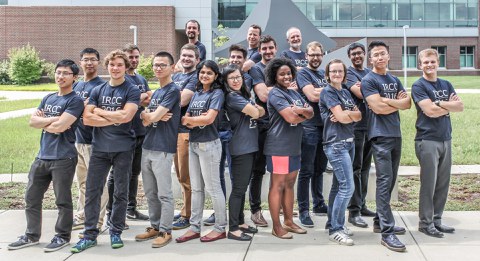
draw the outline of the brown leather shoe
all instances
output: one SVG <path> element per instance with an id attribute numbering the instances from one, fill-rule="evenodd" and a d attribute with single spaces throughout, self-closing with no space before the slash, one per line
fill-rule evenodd
<path id="1" fill-rule="evenodd" d="M 259 210 L 251 215 L 251 219 L 255 225 L 256 225 L 260 227 L 268 227 L 268 223 L 267 222 L 264 218 L 261 212 L 263 211 Z"/>
<path id="2" fill-rule="evenodd" d="M 164 246 L 170 243 L 172 239 L 171 233 L 161 232 L 159 232 L 158 237 L 154 240 L 153 240 L 152 244 L 152 248 L 159 248 Z"/>
<path id="3" fill-rule="evenodd" d="M 135 240 L 139 242 L 148 240 L 153 239 L 158 237 L 160 232 L 152 227 L 147 227 L 144 233 L 139 234 L 135 236 Z"/>

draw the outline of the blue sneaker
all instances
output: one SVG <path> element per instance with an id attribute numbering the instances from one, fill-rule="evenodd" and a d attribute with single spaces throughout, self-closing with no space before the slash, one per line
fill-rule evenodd
<path id="1" fill-rule="evenodd" d="M 189 219 L 183 218 L 185 217 L 180 217 L 177 221 L 173 223 L 173 230 L 178 230 L 186 228 L 188 228 L 190 225 Z"/>
<path id="2" fill-rule="evenodd" d="M 300 212 L 299 219 L 300 221 L 302 226 L 310 228 L 315 226 L 310 216 L 309 211 L 305 211 L 301 213 Z"/>
<path id="3" fill-rule="evenodd" d="M 174 216 L 173 222 L 174 221 L 176 221 L 181 218 L 181 214 L 180 213 L 175 215 Z"/>
<path id="4" fill-rule="evenodd" d="M 97 240 L 90 240 L 83 238 L 82 238 L 77 244 L 70 249 L 71 252 L 74 253 L 79 253 L 89 248 L 93 247 L 97 245 Z"/>
<path id="5" fill-rule="evenodd" d="M 215 213 L 212 213 L 214 214 L 210 214 L 212 215 L 203 221 L 203 225 L 208 226 L 216 225 L 215 224 Z"/>
<path id="6" fill-rule="evenodd" d="M 124 245 L 124 244 L 120 236 L 120 234 L 111 234 L 110 237 L 111 242 L 111 246 L 113 249 L 117 249 L 123 247 Z"/>

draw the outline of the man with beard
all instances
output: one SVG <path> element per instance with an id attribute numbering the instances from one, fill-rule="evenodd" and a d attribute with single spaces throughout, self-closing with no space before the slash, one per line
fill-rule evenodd
<path id="1" fill-rule="evenodd" d="M 205 60 L 206 58 L 206 49 L 204 45 L 199 41 L 200 29 L 200 25 L 198 21 L 193 19 L 188 21 L 187 22 L 185 26 L 185 31 L 188 38 L 188 43 L 193 44 L 199 49 L 200 57 L 200 62 Z"/>
<path id="2" fill-rule="evenodd" d="M 180 123 L 179 126 L 177 144 L 177 150 L 174 159 L 175 168 L 182 191 L 184 205 L 181 210 L 180 214 L 174 216 L 175 221 L 173 225 L 173 230 L 183 229 L 190 226 L 189 220 L 191 215 L 191 187 L 189 173 L 189 129 Z M 181 108 L 181 118 L 185 115 L 192 97 L 195 91 L 195 87 L 197 82 L 196 66 L 199 61 L 199 49 L 193 44 L 185 44 L 180 51 L 180 58 L 179 62 L 184 71 L 176 73 L 172 76 L 173 82 L 180 87 L 181 96 L 181 100 L 180 104 Z"/>
<path id="3" fill-rule="evenodd" d="M 252 24 L 249 28 L 247 34 L 247 38 L 248 46 L 247 55 L 245 58 L 246 60 L 242 66 L 242 70 L 247 73 L 256 63 L 260 62 L 261 58 L 261 55 L 260 55 L 258 50 L 259 46 L 259 41 L 261 36 L 262 30 L 260 26 L 255 24 Z"/>
<path id="4" fill-rule="evenodd" d="M 269 35 L 261 36 L 259 47 L 259 51 L 262 57 L 261 61 L 255 64 L 250 71 L 250 75 L 252 76 L 255 95 L 255 100 L 257 104 L 263 107 L 266 113 L 257 120 L 258 125 L 257 126 L 259 133 L 259 149 L 255 157 L 252 178 L 250 184 L 250 197 L 249 195 L 252 216 L 251 217 L 252 221 L 258 226 L 263 227 L 269 226 L 268 225 L 261 212 L 261 192 L 262 182 L 266 169 L 266 158 L 263 151 L 265 140 L 268 131 L 269 121 L 269 117 L 266 106 L 269 91 L 272 87 L 268 87 L 265 83 L 265 75 L 264 70 L 269 62 L 275 57 L 277 50 L 276 41 Z"/>
<path id="5" fill-rule="evenodd" d="M 294 63 L 298 70 L 308 65 L 308 60 L 305 54 L 301 49 L 302 39 L 301 31 L 296 27 L 292 27 L 287 30 L 286 35 L 286 39 L 290 46 L 289 49 L 282 51 L 281 56 L 290 59 Z"/>
<path id="6" fill-rule="evenodd" d="M 297 196 L 299 211 L 299 218 L 303 226 L 313 228 L 314 224 L 309 214 L 310 203 L 309 202 L 309 185 L 311 188 L 313 203 L 313 213 L 317 215 L 323 215 L 327 214 L 327 207 L 323 195 L 323 173 L 326 169 L 327 159 L 323 150 L 322 139 L 323 127 L 318 104 L 321 92 L 327 84 L 325 77 L 325 71 L 319 68 L 322 62 L 323 54 L 323 46 L 318 42 L 314 41 L 307 45 L 306 52 L 304 56 L 308 62 L 308 66 L 299 70 L 296 79 L 299 92 L 304 99 L 308 101 L 310 105 L 314 110 L 314 117 L 302 123 L 303 129 L 302 143 L 301 166 L 298 177 L 297 192 Z"/>
<path id="7" fill-rule="evenodd" d="M 355 149 L 355 154 L 353 162 L 353 167 L 355 190 L 348 207 L 349 213 L 348 222 L 357 227 L 365 228 L 369 226 L 360 216 L 374 217 L 375 213 L 367 208 L 365 198 L 367 194 L 369 172 L 372 158 L 371 143 L 368 139 L 367 134 L 367 124 L 366 109 L 361 90 L 361 80 L 372 70 L 364 68 L 365 48 L 361 43 L 353 43 L 347 48 L 347 53 L 352 63 L 347 72 L 347 87 L 350 91 L 355 102 L 362 115 L 362 120 L 354 123 Z"/>

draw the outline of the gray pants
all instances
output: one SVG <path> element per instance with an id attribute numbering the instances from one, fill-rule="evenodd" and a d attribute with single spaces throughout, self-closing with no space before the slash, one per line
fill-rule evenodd
<path id="1" fill-rule="evenodd" d="M 447 141 L 441 141 L 421 140 L 419 141 L 415 141 L 415 152 L 420 165 L 420 184 L 419 207 L 419 227 L 430 227 L 441 224 L 441 220 L 448 194 L 450 180 L 452 160 L 451 157 L 451 140 Z"/>
<path id="2" fill-rule="evenodd" d="M 55 227 L 56 235 L 68 241 L 70 240 L 73 220 L 73 205 L 72 201 L 71 188 L 75 172 L 75 167 L 77 163 L 77 158 L 64 159 L 60 160 L 43 160 L 36 158 L 32 165 L 28 177 L 28 182 L 25 196 L 26 206 L 25 210 L 27 222 L 27 228 L 25 233 L 32 241 L 38 241 L 41 235 L 42 221 L 42 202 L 45 194 L 51 182 L 53 182 L 53 188 L 55 195 L 55 203 L 58 209 L 58 215 Z"/>
<path id="3" fill-rule="evenodd" d="M 172 188 L 171 168 L 173 160 L 174 154 L 158 151 L 143 149 L 141 163 L 142 176 L 145 195 L 147 199 L 149 216 L 151 225 L 154 229 L 164 232 L 170 233 L 172 229 L 173 218 L 174 214 L 174 202 Z"/>
<path id="4" fill-rule="evenodd" d="M 215 213 L 215 223 L 214 230 L 218 232 L 225 232 L 225 228 L 227 224 L 226 215 L 226 201 L 221 186 L 219 169 L 221 153 L 222 148 L 220 139 L 208 142 L 190 142 L 189 151 L 189 162 L 190 178 L 192 190 L 192 199 L 190 224 L 192 232 L 200 233 L 205 199 L 205 189 L 211 196 Z"/>

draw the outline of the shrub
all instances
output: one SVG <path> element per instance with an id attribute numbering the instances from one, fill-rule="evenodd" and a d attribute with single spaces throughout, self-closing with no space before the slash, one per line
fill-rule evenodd
<path id="1" fill-rule="evenodd" d="M 140 60 L 137 68 L 137 72 L 148 80 L 149 80 L 155 77 L 152 66 L 153 57 L 155 56 L 151 55 L 145 58 L 143 54 L 141 54 L 139 60 Z"/>
<path id="2" fill-rule="evenodd" d="M 48 62 L 43 61 L 42 64 L 42 68 L 43 74 L 47 76 L 51 82 L 55 80 L 55 70 L 56 64 Z"/>
<path id="3" fill-rule="evenodd" d="M 8 56 L 10 60 L 10 67 L 8 71 L 8 74 L 11 80 L 15 83 L 21 85 L 29 84 L 34 82 L 41 78 L 42 70 L 42 61 L 40 60 L 38 51 L 36 51 L 34 47 L 27 44 L 28 45 L 18 48 L 11 48 L 8 52 Z"/>
<path id="4" fill-rule="evenodd" d="M 7 60 L 2 60 L 4 61 L 0 62 L 0 84 L 10 84 L 11 82 L 9 76 L 8 77 L 9 61 Z"/>

